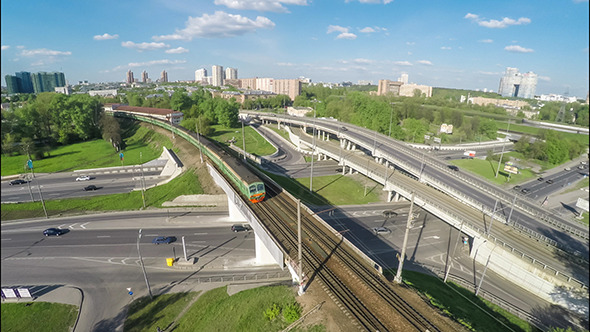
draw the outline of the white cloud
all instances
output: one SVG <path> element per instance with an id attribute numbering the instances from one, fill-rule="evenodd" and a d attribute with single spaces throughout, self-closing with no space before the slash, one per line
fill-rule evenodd
<path id="1" fill-rule="evenodd" d="M 279 66 L 292 67 L 296 65 L 292 63 L 287 63 L 281 62 L 276 64 Z"/>
<path id="2" fill-rule="evenodd" d="M 346 32 L 347 33 L 342 33 L 337 36 L 336 39 L 348 39 L 353 40 L 357 38 L 357 36 L 355 34 Z"/>
<path id="3" fill-rule="evenodd" d="M 290 5 L 298 5 L 303 6 L 307 5 L 307 0 L 214 0 L 215 5 L 222 5 L 227 7 L 231 9 L 240 10 L 252 10 L 263 11 L 278 12 L 289 13 L 288 9 L 283 6 L 283 4 Z"/>
<path id="4" fill-rule="evenodd" d="M 411 46 L 415 45 L 415 42 L 406 42 L 406 45 Z"/>
<path id="5" fill-rule="evenodd" d="M 394 64 L 404 66 L 413 66 L 411 65 L 413 64 L 408 61 L 395 61 Z"/>
<path id="6" fill-rule="evenodd" d="M 393 2 L 393 0 L 357 0 L 360 2 L 358 3 L 369 4 L 382 4 L 380 3 L 387 4 Z M 346 0 L 346 2 L 350 2 L 352 0 Z"/>
<path id="7" fill-rule="evenodd" d="M 189 50 L 182 47 L 177 47 L 177 48 L 166 50 L 165 53 L 171 54 L 175 54 L 188 53 L 189 51 Z"/>
<path id="8" fill-rule="evenodd" d="M 360 30 L 361 33 L 371 33 L 375 32 L 375 29 L 374 29 L 370 27 L 366 27 Z"/>
<path id="9" fill-rule="evenodd" d="M 525 48 L 521 46 L 517 45 L 509 45 L 504 48 L 506 51 L 518 53 L 531 53 L 535 51 L 533 49 Z"/>
<path id="10" fill-rule="evenodd" d="M 468 13 L 463 17 L 473 21 L 477 23 L 478 25 L 489 28 L 505 28 L 512 25 L 523 25 L 531 23 L 530 18 L 522 17 L 517 20 L 511 18 L 505 17 L 501 20 L 490 20 L 486 21 L 481 19 L 479 15 Z"/>
<path id="11" fill-rule="evenodd" d="M 503 73 L 495 72 L 491 72 L 481 71 L 476 72 L 479 74 L 493 76 L 501 76 L 502 74 Z"/>
<path id="12" fill-rule="evenodd" d="M 349 29 L 345 27 L 337 26 L 333 25 L 329 25 L 328 28 L 327 33 L 329 34 L 333 32 L 335 32 L 348 33 Z"/>
<path id="13" fill-rule="evenodd" d="M 205 14 L 200 17 L 189 17 L 185 24 L 185 28 L 181 30 L 177 29 L 175 33 L 170 35 L 154 36 L 151 38 L 157 41 L 164 40 L 191 40 L 194 38 L 226 38 L 233 37 L 256 31 L 258 29 L 272 29 L 276 25 L 269 19 L 258 15 L 255 20 L 239 15 L 229 14 L 221 11 L 217 11 L 212 15 Z"/>
<path id="14" fill-rule="evenodd" d="M 448 46 L 442 46 L 441 49 L 444 50 L 451 50 L 452 48 Z"/>
<path id="15" fill-rule="evenodd" d="M 2 51 L 9 49 L 11 47 L 8 45 L 2 45 L 1 48 Z"/>
<path id="16" fill-rule="evenodd" d="M 23 56 L 35 56 L 39 55 L 44 56 L 48 56 L 67 55 L 71 55 L 71 52 L 67 51 L 58 51 L 45 49 L 43 48 L 43 49 L 27 50 L 23 49 L 21 52 L 22 57 Z"/>
<path id="17" fill-rule="evenodd" d="M 130 41 L 126 41 L 121 43 L 122 46 L 127 48 L 134 49 L 140 52 L 142 52 L 148 50 L 157 50 L 170 47 L 170 46 L 164 43 L 159 43 L 153 42 L 149 43 L 147 42 L 139 43 L 135 43 Z"/>
<path id="18" fill-rule="evenodd" d="M 359 64 L 370 64 L 374 62 L 373 60 L 362 58 L 356 58 L 358 59 L 354 59 L 353 62 Z"/>
<path id="19" fill-rule="evenodd" d="M 548 82 L 551 81 L 551 78 L 546 76 L 539 76 L 537 77 L 538 79 L 539 80 Z"/>
<path id="20" fill-rule="evenodd" d="M 106 33 L 102 35 L 96 35 L 92 38 L 95 40 L 105 40 L 116 39 L 120 36 L 118 34 L 112 35 Z"/>
<path id="21" fill-rule="evenodd" d="M 420 64 L 432 66 L 433 65 L 431 61 L 425 60 L 418 60 L 417 63 Z"/>
<path id="22" fill-rule="evenodd" d="M 484 43 L 493 43 L 493 40 L 491 39 L 482 39 L 484 40 L 479 40 L 479 42 Z"/>

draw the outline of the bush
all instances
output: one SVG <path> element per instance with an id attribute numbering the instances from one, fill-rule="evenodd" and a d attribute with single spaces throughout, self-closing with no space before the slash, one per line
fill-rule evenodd
<path id="1" fill-rule="evenodd" d="M 286 322 L 290 324 L 291 323 L 295 322 L 297 320 L 301 317 L 301 312 L 302 310 L 299 304 L 295 302 L 296 303 L 289 304 L 283 311 L 283 316 Z"/>
<path id="2" fill-rule="evenodd" d="M 273 304 L 272 308 L 267 308 L 264 313 L 264 316 L 267 320 L 271 321 L 275 319 L 280 313 L 280 308 L 276 303 L 274 304 Z"/>

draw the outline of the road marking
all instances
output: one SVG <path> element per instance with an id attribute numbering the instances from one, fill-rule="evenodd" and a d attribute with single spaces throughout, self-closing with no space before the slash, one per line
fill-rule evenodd
<path id="1" fill-rule="evenodd" d="M 5 238 L 0 240 L 4 241 L 8 241 L 13 239 L 10 238 Z"/>
<path id="2" fill-rule="evenodd" d="M 68 227 L 71 228 L 73 229 L 74 226 L 78 224 L 76 223 L 73 224 Z"/>
<path id="3" fill-rule="evenodd" d="M 80 227 L 84 229 L 87 228 L 84 226 L 88 224 L 91 222 L 86 222 L 88 223 L 81 224 Z"/>
<path id="4" fill-rule="evenodd" d="M 60 228 L 61 228 L 67 224 L 62 224 L 57 227 Z"/>
<path id="5" fill-rule="evenodd" d="M 109 238 L 112 236 L 106 235 L 102 236 L 97 236 L 97 238 Z"/>
<path id="6" fill-rule="evenodd" d="M 441 237 L 434 235 L 436 236 L 429 236 L 424 238 L 424 239 L 435 238 L 433 239 L 438 239 Z"/>
<path id="7" fill-rule="evenodd" d="M 195 235 L 208 235 L 208 233 L 192 233 Z"/>

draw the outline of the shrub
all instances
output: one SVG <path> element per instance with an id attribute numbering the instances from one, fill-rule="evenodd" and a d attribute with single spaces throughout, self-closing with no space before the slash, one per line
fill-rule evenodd
<path id="1" fill-rule="evenodd" d="M 294 322 L 300 318 L 301 316 L 301 312 L 302 310 L 299 304 L 295 302 L 295 303 L 288 304 L 284 310 L 283 311 L 283 316 L 286 322 L 290 324 L 290 323 Z"/>
<path id="2" fill-rule="evenodd" d="M 268 320 L 271 321 L 275 319 L 280 313 L 280 308 L 275 302 L 271 308 L 267 308 L 264 313 L 264 317 Z"/>

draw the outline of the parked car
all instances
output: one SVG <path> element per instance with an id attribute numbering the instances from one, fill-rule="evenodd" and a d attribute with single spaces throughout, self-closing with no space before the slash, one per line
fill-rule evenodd
<path id="1" fill-rule="evenodd" d="M 10 181 L 9 185 L 18 185 L 27 183 L 27 181 L 22 179 L 18 179 Z"/>
<path id="2" fill-rule="evenodd" d="M 246 225 L 241 225 L 235 224 L 237 225 L 232 225 L 231 230 L 234 232 L 250 231 L 250 227 Z"/>
<path id="3" fill-rule="evenodd" d="M 375 227 L 374 226 L 373 231 L 375 235 L 383 234 L 387 234 L 391 233 L 391 230 L 385 227 Z"/>
<path id="4" fill-rule="evenodd" d="M 552 184 L 554 181 L 550 179 L 549 179 L 547 180 L 546 181 L 547 184 Z"/>
<path id="5" fill-rule="evenodd" d="M 49 228 L 45 230 L 44 229 L 43 233 L 46 237 L 49 236 L 59 236 L 63 234 L 68 232 L 69 231 L 65 229 L 53 228 Z"/>
<path id="6" fill-rule="evenodd" d="M 78 176 L 76 179 L 76 181 L 87 181 L 91 179 L 90 176 L 84 175 L 80 175 L 82 176 Z"/>
<path id="7" fill-rule="evenodd" d="M 90 185 L 83 188 L 85 189 L 83 190 L 88 191 L 93 191 L 98 189 L 99 188 L 94 185 Z"/>
<path id="8" fill-rule="evenodd" d="M 157 245 L 162 244 L 169 244 L 176 241 L 176 237 L 172 236 L 156 236 L 152 241 L 152 243 Z"/>

